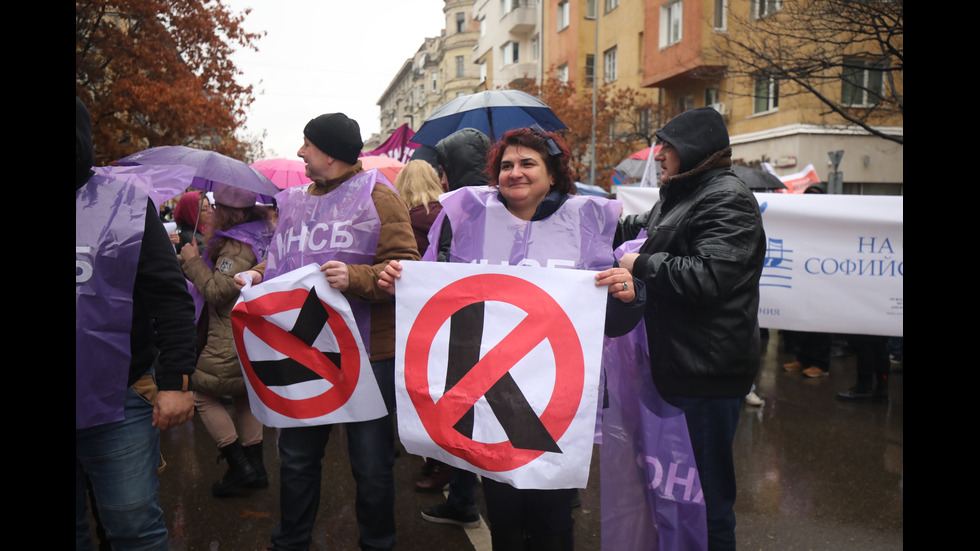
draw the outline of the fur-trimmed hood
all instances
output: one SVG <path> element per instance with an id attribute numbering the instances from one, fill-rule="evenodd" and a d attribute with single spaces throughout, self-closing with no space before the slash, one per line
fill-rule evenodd
<path id="1" fill-rule="evenodd" d="M 685 188 L 698 181 L 699 177 L 710 170 L 718 168 L 727 168 L 732 166 L 732 147 L 727 147 L 708 156 L 703 162 L 692 169 L 686 172 L 672 176 L 663 178 L 661 182 L 661 187 L 665 189 L 669 187 L 676 191 L 678 187 Z"/>

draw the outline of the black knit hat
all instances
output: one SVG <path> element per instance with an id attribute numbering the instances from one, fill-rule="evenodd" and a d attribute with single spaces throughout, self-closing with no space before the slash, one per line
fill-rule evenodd
<path id="1" fill-rule="evenodd" d="M 712 107 L 701 107 L 683 112 L 669 121 L 654 133 L 658 138 L 671 144 L 678 154 L 680 161 L 679 173 L 683 174 L 697 167 L 709 156 L 730 146 L 729 135 L 722 115 Z"/>
<path id="2" fill-rule="evenodd" d="M 332 157 L 351 165 L 355 164 L 363 147 L 359 126 L 357 122 L 342 113 L 331 113 L 322 115 L 311 120 L 304 129 L 304 136 L 321 151 Z"/>

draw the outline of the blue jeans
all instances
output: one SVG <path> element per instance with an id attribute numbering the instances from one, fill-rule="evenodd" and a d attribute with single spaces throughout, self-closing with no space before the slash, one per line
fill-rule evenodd
<path id="1" fill-rule="evenodd" d="M 363 550 L 389 550 L 395 543 L 394 490 L 393 472 L 395 428 L 392 414 L 394 401 L 394 360 L 370 362 L 388 409 L 388 415 L 376 420 L 345 424 L 347 435 L 349 460 L 356 485 L 355 511 L 360 534 L 359 543 Z M 280 522 L 272 534 L 272 541 L 276 550 L 308 550 L 320 500 L 322 461 L 333 425 L 320 425 L 307 427 L 285 428 L 280 431 L 279 448 L 281 461 Z"/>
<path id="2" fill-rule="evenodd" d="M 704 497 L 706 510 L 709 551 L 735 550 L 735 519 L 734 506 L 736 495 L 733 444 L 743 397 L 733 398 L 715 398 L 663 396 L 666 401 L 684 412 Z"/>
<path id="3" fill-rule="evenodd" d="M 160 464 L 160 432 L 152 423 L 153 406 L 131 387 L 127 390 L 124 420 L 76 431 L 76 549 L 94 549 L 87 520 L 87 482 L 91 482 L 100 520 L 115 550 L 143 549 L 168 549 L 167 531 L 159 501 L 158 468 Z"/>

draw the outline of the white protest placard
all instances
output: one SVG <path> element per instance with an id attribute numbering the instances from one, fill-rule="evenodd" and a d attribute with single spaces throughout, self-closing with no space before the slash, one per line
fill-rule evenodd
<path id="1" fill-rule="evenodd" d="M 372 420 L 384 416 L 387 411 L 347 299 L 337 290 L 331 288 L 316 264 L 310 264 L 254 286 L 244 288 L 231 316 L 234 336 L 244 375 L 252 412 L 263 425 L 274 427 L 295 427 Z"/>
<path id="2" fill-rule="evenodd" d="M 400 439 L 410 453 L 429 457 L 520 488 L 547 489 L 585 487 L 588 478 L 595 427 L 607 289 L 594 286 L 594 271 L 405 261 L 401 279 L 396 283 L 396 391 Z"/>

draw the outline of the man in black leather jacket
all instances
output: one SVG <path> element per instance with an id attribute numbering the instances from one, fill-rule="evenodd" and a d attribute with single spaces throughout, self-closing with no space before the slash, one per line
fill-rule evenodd
<path id="1" fill-rule="evenodd" d="M 655 133 L 663 146 L 654 158 L 664 168 L 659 200 L 648 213 L 626 217 L 620 228 L 620 241 L 634 239 L 643 228 L 649 235 L 637 254 L 626 254 L 619 263 L 646 284 L 647 298 L 645 319 L 653 380 L 666 401 L 684 410 L 706 503 L 710 549 L 735 549 L 734 526 L 735 483 L 732 446 L 742 400 L 749 391 L 759 368 L 760 342 L 758 321 L 759 285 L 766 247 L 759 206 L 752 192 L 731 170 L 731 151 L 727 129 L 720 113 L 708 107 L 685 111 Z"/>

